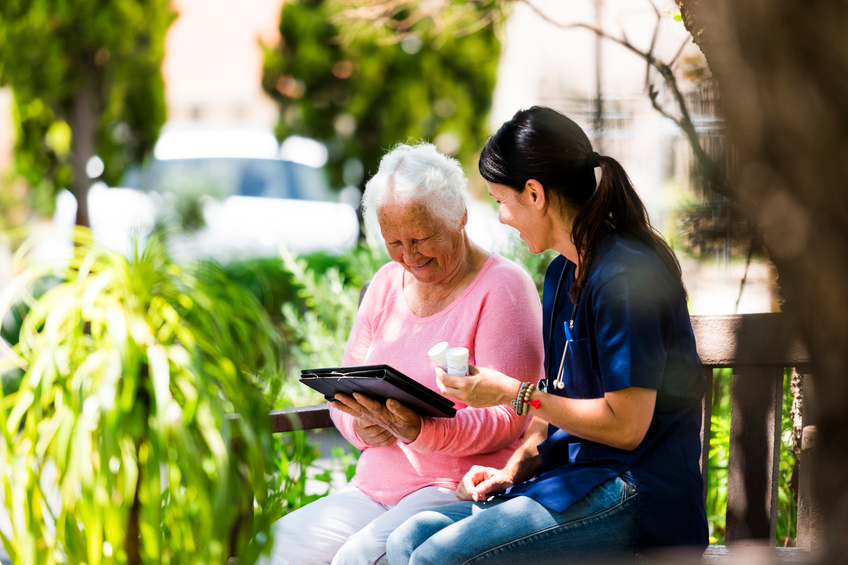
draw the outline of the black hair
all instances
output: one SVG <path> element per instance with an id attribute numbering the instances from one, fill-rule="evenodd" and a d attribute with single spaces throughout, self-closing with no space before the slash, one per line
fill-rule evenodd
<path id="1" fill-rule="evenodd" d="M 655 251 L 671 274 L 682 285 L 680 264 L 668 244 L 650 223 L 646 208 L 636 192 L 630 179 L 620 164 L 613 157 L 596 155 L 584 131 L 571 119 L 550 108 L 536 106 L 519 111 L 490 138 L 481 152 L 478 168 L 484 179 L 492 183 L 503 185 L 521 193 L 527 181 L 533 179 L 541 183 L 551 201 L 576 212 L 571 235 L 581 267 L 570 294 L 573 301 L 578 301 L 586 282 L 599 243 L 616 231 L 637 238 Z M 594 172 L 596 164 L 601 167 L 601 178 L 597 188 Z"/>

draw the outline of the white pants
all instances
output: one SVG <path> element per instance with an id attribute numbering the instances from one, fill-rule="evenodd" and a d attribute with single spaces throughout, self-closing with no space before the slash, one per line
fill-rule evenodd
<path id="1" fill-rule="evenodd" d="M 425 487 L 408 495 L 395 505 L 386 505 L 376 502 L 354 485 L 349 484 L 340 490 L 286 515 L 273 525 L 275 540 L 270 559 L 261 562 L 276 565 L 316 565 L 320 564 L 345 565 L 372 565 L 384 554 L 387 538 L 397 527 L 413 515 L 419 512 L 457 501 L 454 491 L 446 488 L 434 487 Z"/>

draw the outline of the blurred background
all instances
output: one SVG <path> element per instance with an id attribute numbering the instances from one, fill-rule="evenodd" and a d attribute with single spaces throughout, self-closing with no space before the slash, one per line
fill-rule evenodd
<path id="1" fill-rule="evenodd" d="M 376 234 L 366 232 L 358 212 L 360 193 L 386 151 L 398 142 L 429 141 L 464 164 L 473 196 L 468 229 L 473 240 L 522 264 L 540 285 L 550 255 L 531 256 L 510 228 L 502 227 L 475 165 L 486 138 L 517 110 L 538 104 L 554 107 L 572 117 L 590 134 L 597 151 L 620 160 L 646 203 L 653 222 L 674 248 L 683 267 L 692 315 L 780 311 L 781 301 L 774 268 L 726 190 L 734 175 L 734 154 L 725 138 L 717 90 L 703 56 L 684 27 L 676 4 L 671 0 L 472 1 L 290 0 L 157 0 L 152 2 L 80 0 L 71 8 L 44 11 L 37 2 L 4 3 L 0 10 L 0 237 L 0 287 L 11 278 L 23 233 L 88 224 L 98 239 L 127 256 L 157 228 L 167 231 L 170 251 L 178 261 L 219 262 L 233 280 L 251 290 L 267 310 L 287 343 L 287 373 L 294 378 L 302 367 L 337 366 L 355 313 L 360 286 L 388 259 Z M 729 412 L 729 374 L 716 377 L 709 511 L 714 542 L 722 542 Z M 787 374 L 784 459 L 781 463 L 781 503 L 787 507 L 777 526 L 781 545 L 794 539 L 792 393 Z M 300 453 L 304 465 L 319 463 L 319 480 L 303 492 L 327 489 L 338 477 L 323 471 L 349 469 L 356 454 L 336 438 L 320 437 L 321 450 Z M 322 401 L 291 378 L 276 405 L 309 404 Z M 2 339 L 13 345 L 27 308 L 22 306 L 2 319 Z M 37 252 L 53 258 L 69 251 L 71 239 L 60 232 L 50 236 Z M 2 375 L 4 390 L 14 390 L 17 374 Z"/>
<path id="2" fill-rule="evenodd" d="M 427 140 L 464 162 L 475 195 L 486 194 L 474 161 L 487 136 L 518 109 L 541 103 L 564 111 L 589 131 L 598 150 L 619 159 L 633 178 L 655 223 L 679 253 L 694 314 L 779 311 L 774 273 L 731 203 L 711 188 L 685 133 L 667 114 L 680 115 L 674 96 L 682 96 L 704 154 L 720 165 L 728 160 L 714 90 L 705 61 L 680 21 L 675 3 L 640 0 L 593 2 L 425 3 L 402 19 L 388 2 L 333 3 L 256 0 L 241 7 L 225 0 L 153 2 L 145 22 L 121 21 L 138 44 L 113 57 L 109 50 L 45 37 L 26 48 L 30 59 L 50 56 L 44 79 L 18 56 L 0 77 L 0 183 L 1 226 L 88 223 L 110 244 L 127 252 L 135 225 L 148 232 L 161 217 L 183 229 L 176 246 L 184 255 L 193 252 L 228 261 L 235 255 L 272 256 L 280 240 L 297 253 L 349 251 L 357 241 L 350 214 L 330 202 L 358 206 L 358 194 L 387 148 L 400 141 Z M 509 247 L 509 231 L 492 225 L 491 203 L 482 199 L 469 229 L 481 245 L 500 252 Z M 88 116 L 80 109 L 87 90 L 73 64 L 93 51 Z M 672 68 L 674 93 L 658 69 L 644 62 L 648 53 Z M 7 54 L 28 27 L 7 22 Z M 80 217 L 74 197 L 91 187 L 88 206 Z M 67 74 L 66 85 L 53 87 L 57 67 Z M 107 193 L 105 187 L 142 190 Z"/>

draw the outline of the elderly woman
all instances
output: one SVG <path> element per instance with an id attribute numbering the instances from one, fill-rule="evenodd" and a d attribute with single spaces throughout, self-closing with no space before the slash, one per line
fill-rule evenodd
<path id="1" fill-rule="evenodd" d="M 376 273 L 361 305 L 343 359 L 344 366 L 388 364 L 435 391 L 438 387 L 428 350 L 438 342 L 469 348 L 469 363 L 494 368 L 519 380 L 534 382 L 544 374 L 540 300 L 530 277 L 517 265 L 476 245 L 466 236 L 466 181 L 458 162 L 438 153 L 431 144 L 401 145 L 382 158 L 378 173 L 367 185 L 363 203 L 369 223 L 378 223 L 392 261 Z M 456 501 L 455 490 L 461 477 L 474 465 L 502 466 L 521 442 L 527 420 L 504 405 L 478 409 L 459 404 L 453 419 L 422 417 L 393 399 L 383 403 L 358 395 L 337 395 L 329 410 L 338 429 L 361 453 L 353 481 L 340 490 L 284 517 L 278 524 L 273 556 L 274 563 L 321 563 L 370 565 L 383 556 L 388 535 L 411 515 Z M 511 338 L 503 339 L 506 328 Z"/>

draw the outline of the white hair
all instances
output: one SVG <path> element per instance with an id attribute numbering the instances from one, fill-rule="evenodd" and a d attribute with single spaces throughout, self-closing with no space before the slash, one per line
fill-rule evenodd
<path id="1" fill-rule="evenodd" d="M 422 143 L 415 145 L 400 144 L 382 158 L 377 174 L 367 182 L 362 201 L 363 213 L 370 228 L 380 230 L 376 212 L 391 201 L 419 201 L 424 203 L 435 217 L 441 218 L 448 225 L 455 224 L 459 226 L 466 211 L 468 199 L 467 180 L 458 161 L 439 152 L 433 144 Z"/>

